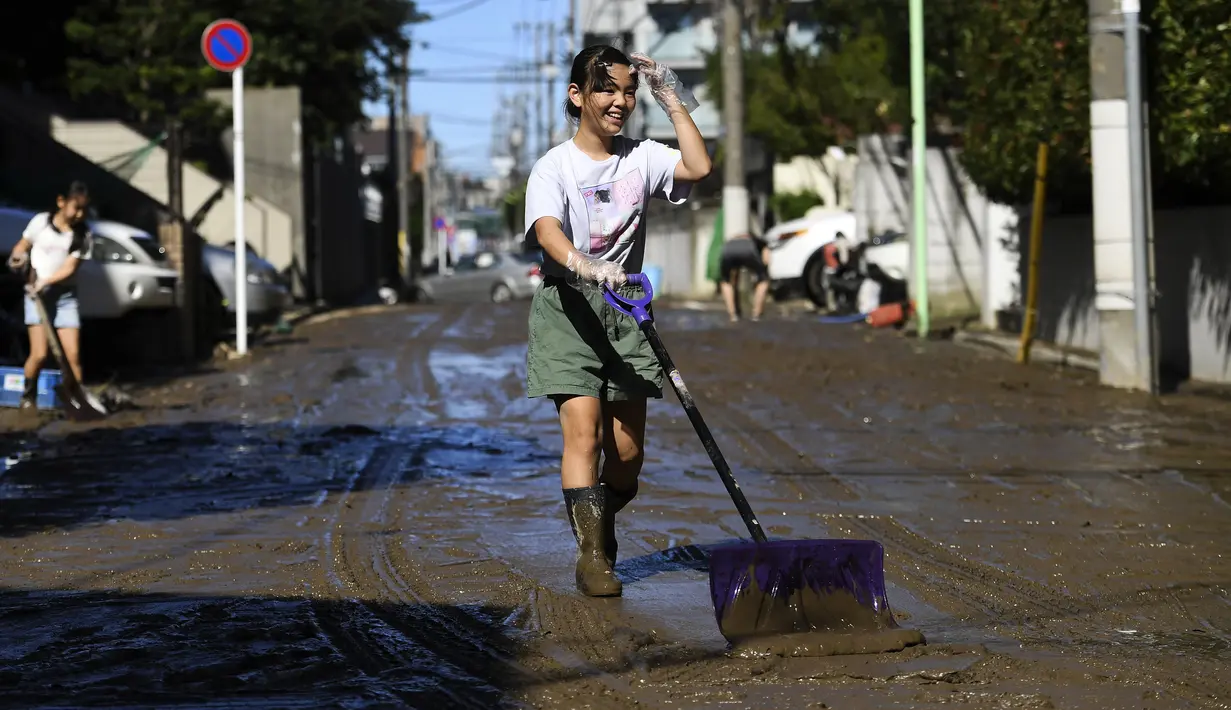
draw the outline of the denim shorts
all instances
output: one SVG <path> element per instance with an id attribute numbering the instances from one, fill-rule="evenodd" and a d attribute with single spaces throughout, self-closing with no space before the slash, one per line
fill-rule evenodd
<path id="1" fill-rule="evenodd" d="M 78 300 L 74 291 L 70 290 L 57 291 L 52 289 L 43 293 L 43 299 L 47 310 L 48 316 L 52 321 L 53 327 L 57 329 L 80 329 L 80 322 Z M 24 307 L 25 323 L 29 326 L 41 325 L 41 321 L 38 310 L 31 296 L 26 293 Z"/>

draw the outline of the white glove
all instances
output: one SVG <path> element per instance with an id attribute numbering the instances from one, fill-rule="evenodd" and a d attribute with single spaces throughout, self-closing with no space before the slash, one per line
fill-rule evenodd
<path id="1" fill-rule="evenodd" d="M 690 113 L 698 107 L 699 103 L 688 89 L 684 87 L 674 72 L 664 64 L 659 63 L 644 54 L 632 53 L 628 56 L 633 63 L 635 71 L 644 76 L 652 94 L 662 109 L 669 114 L 681 108 Z"/>
<path id="2" fill-rule="evenodd" d="M 592 283 L 617 288 L 627 283 L 627 275 L 624 269 L 620 264 L 585 255 L 575 250 L 570 252 L 565 267 L 584 283 Z"/>
<path id="3" fill-rule="evenodd" d="M 29 262 L 29 257 L 28 253 L 24 253 L 20 254 L 13 254 L 9 257 L 8 266 L 12 271 L 18 271 L 24 268 Z"/>

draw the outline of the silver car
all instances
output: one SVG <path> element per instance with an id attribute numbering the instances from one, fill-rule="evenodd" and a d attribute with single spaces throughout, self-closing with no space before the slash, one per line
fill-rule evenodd
<path id="1" fill-rule="evenodd" d="M 164 309 L 174 307 L 178 274 L 164 262 L 154 258 L 140 242 L 132 238 L 132 233 L 141 231 L 115 222 L 91 220 L 87 223 L 94 237 L 90 258 L 82 262 L 76 277 L 81 317 L 85 319 L 109 319 L 120 318 L 136 310 Z M 36 212 L 23 208 L 1 207 L 0 212 L 0 255 L 7 256 L 20 239 L 23 231 Z"/>
<path id="2" fill-rule="evenodd" d="M 274 266 L 249 251 L 247 258 L 247 307 L 250 323 L 254 325 L 276 321 L 290 304 L 291 296 Z M 202 273 L 205 277 L 203 284 L 205 303 L 218 305 L 222 316 L 229 315 L 233 325 L 234 315 L 236 253 L 231 249 L 206 243 L 201 244 Z M 90 222 L 98 252 L 99 236 L 109 237 L 111 241 L 133 245 L 151 263 L 170 268 L 165 249 L 148 233 L 133 226 L 115 222 L 95 220 Z"/>
<path id="3" fill-rule="evenodd" d="M 249 325 L 260 325 L 276 322 L 293 303 L 291 292 L 281 276 L 272 264 L 256 255 L 252 250 L 248 250 L 246 257 L 246 293 Z M 209 275 L 206 291 L 208 298 L 221 303 L 233 326 L 236 311 L 235 302 L 236 289 L 235 284 L 236 263 L 237 257 L 234 249 L 210 244 L 202 244 L 202 266 Z M 211 287 L 217 290 L 212 293 Z"/>
<path id="4" fill-rule="evenodd" d="M 534 254 L 482 251 L 473 255 L 460 257 L 452 268 L 446 268 L 444 272 L 431 274 L 422 279 L 417 289 L 417 299 L 421 302 L 475 302 L 488 301 L 498 303 L 531 297 L 542 280 L 540 257 Z"/>

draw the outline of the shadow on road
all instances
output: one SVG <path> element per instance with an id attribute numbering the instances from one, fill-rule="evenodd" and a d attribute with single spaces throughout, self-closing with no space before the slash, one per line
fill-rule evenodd
<path id="1" fill-rule="evenodd" d="M 166 520 L 260 508 L 280 508 L 306 504 L 322 495 L 340 491 L 352 484 L 348 476 L 362 466 L 377 446 L 395 446 L 408 452 L 407 465 L 398 478 L 402 486 L 429 477 L 526 477 L 554 471 L 559 457 L 545 453 L 535 440 L 480 426 L 419 427 L 379 430 L 363 426 L 300 427 L 209 422 L 90 430 L 54 439 L 12 434 L 0 438 L 0 537 L 19 537 L 34 531 L 66 529 L 118 519 L 141 521 Z"/>
<path id="2" fill-rule="evenodd" d="M 203 596 L 106 592 L 0 590 L 0 628 L 6 640 L 0 648 L 0 680 L 7 706 L 35 707 L 44 705 L 160 707 L 189 703 L 199 707 L 366 707 L 489 708 L 513 706 L 508 695 L 527 688 L 629 670 L 631 659 L 566 668 L 536 668 L 526 661 L 541 635 L 502 624 L 515 611 L 507 608 L 248 596 Z M 658 659 L 659 664 L 687 663 L 714 655 L 693 652 Z"/>

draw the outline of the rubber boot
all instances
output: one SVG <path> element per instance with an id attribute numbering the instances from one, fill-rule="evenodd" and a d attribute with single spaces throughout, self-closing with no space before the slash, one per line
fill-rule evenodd
<path id="1" fill-rule="evenodd" d="M 38 381 L 38 377 L 31 379 L 27 378 L 24 384 L 24 389 L 19 406 L 21 410 L 32 411 L 37 411 Z"/>
<path id="2" fill-rule="evenodd" d="M 605 555 L 606 541 L 604 518 L 606 491 L 602 485 L 582 488 L 563 489 L 563 493 L 570 523 L 578 546 L 578 557 L 576 565 L 576 586 L 584 595 L 597 597 L 618 596 L 622 593 L 622 585 Z"/>
<path id="3" fill-rule="evenodd" d="M 617 560 L 618 544 L 615 528 L 615 516 L 630 503 L 637 493 L 637 485 L 627 491 L 617 491 L 603 483 L 606 493 L 604 515 L 605 555 L 609 564 L 614 568 Z"/>

